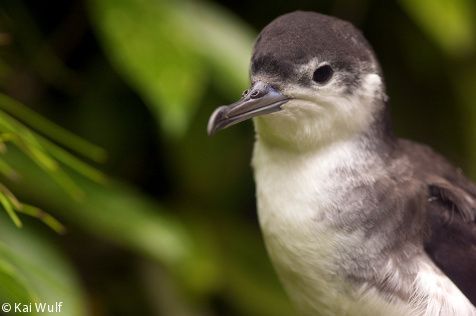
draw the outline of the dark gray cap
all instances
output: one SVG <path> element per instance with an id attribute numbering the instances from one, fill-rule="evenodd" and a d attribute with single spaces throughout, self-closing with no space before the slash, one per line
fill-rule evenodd
<path id="1" fill-rule="evenodd" d="M 360 71 L 381 72 L 371 47 L 359 30 L 350 23 L 337 18 L 313 12 L 296 11 L 278 17 L 264 28 L 256 40 L 251 66 L 251 75 L 262 73 L 276 75 L 284 78 L 292 75 L 295 64 L 305 64 L 314 58 L 318 58 L 319 62 L 329 62 L 336 70 L 351 71 L 358 65 Z"/>

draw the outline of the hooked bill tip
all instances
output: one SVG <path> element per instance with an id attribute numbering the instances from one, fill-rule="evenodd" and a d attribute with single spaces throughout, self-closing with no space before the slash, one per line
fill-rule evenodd
<path id="1" fill-rule="evenodd" d="M 212 113 L 208 122 L 207 128 L 207 132 L 208 136 L 212 136 L 213 135 L 218 131 L 219 121 L 222 117 L 222 110 L 226 107 L 224 106 L 220 106 Z"/>

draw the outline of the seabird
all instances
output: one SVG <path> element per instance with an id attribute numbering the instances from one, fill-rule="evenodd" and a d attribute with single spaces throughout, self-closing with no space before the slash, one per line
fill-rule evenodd
<path id="1" fill-rule="evenodd" d="M 446 159 L 427 146 L 395 137 L 391 129 L 382 71 L 371 47 L 358 29 L 346 21 L 314 12 L 293 12 L 279 17 L 264 28 L 255 42 L 250 71 L 251 86 L 237 103 L 220 107 L 210 116 L 207 133 L 212 134 L 231 125 L 253 118 L 256 135 L 252 161 L 254 172 L 259 220 L 267 249 L 278 275 L 288 294 L 302 315 L 384 315 L 467 316 L 476 315 L 476 186 Z"/>

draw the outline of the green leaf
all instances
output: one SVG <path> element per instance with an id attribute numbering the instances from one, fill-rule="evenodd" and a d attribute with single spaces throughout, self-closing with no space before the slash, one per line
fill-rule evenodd
<path id="1" fill-rule="evenodd" d="M 402 6 L 407 12 L 426 33 L 449 54 L 455 57 L 468 54 L 474 50 L 476 42 L 476 26 L 475 22 L 476 16 L 476 8 L 474 0 L 400 0 Z"/>
<path id="2" fill-rule="evenodd" d="M 14 144 L 35 163 L 42 168 L 70 194 L 77 199 L 82 199 L 83 193 L 62 168 L 59 163 L 60 162 L 81 174 L 94 180 L 103 182 L 106 179 L 102 173 L 89 166 L 69 153 L 45 138 L 35 133 L 5 112 L 0 109 L 0 141 L 5 142 L 9 141 Z"/>
<path id="3" fill-rule="evenodd" d="M 209 73 L 219 72 L 219 86 L 228 92 L 243 88 L 246 84 L 248 64 L 252 43 L 252 34 L 231 15 L 205 2 L 180 1 L 122 0 L 90 0 L 90 11 L 105 50 L 116 67 L 128 81 L 140 94 L 161 123 L 164 130 L 170 135 L 179 136 L 185 131 L 196 109 L 209 78 Z"/>
<path id="4" fill-rule="evenodd" d="M 22 223 L 15 212 L 14 207 L 10 201 L 9 201 L 5 195 L 0 193 L 0 203 L 7 213 L 17 227 L 21 227 L 22 225 Z"/>
<path id="5" fill-rule="evenodd" d="M 216 82 L 226 95 L 235 95 L 245 89 L 249 82 L 248 76 L 248 72 L 254 38 L 256 34 L 249 26 L 227 11 L 220 7 L 207 2 L 187 1 L 183 1 L 177 11 L 176 19 L 187 31 L 188 37 L 187 39 L 193 47 L 207 62 L 211 70 L 216 71 Z"/>
<path id="6" fill-rule="evenodd" d="M 4 259 L 0 257 L 0 297 L 1 303 L 19 303 L 26 304 L 32 301 L 35 296 L 28 287 L 26 283 L 22 278 L 18 271 L 11 263 Z"/>
<path id="7" fill-rule="evenodd" d="M 84 163 L 69 153 L 45 138 L 37 135 L 28 128 L 2 110 L 0 110 L 0 149 L 4 155 L 7 149 L 7 143 L 13 144 L 39 166 L 45 170 L 49 175 L 53 179 L 75 198 L 80 199 L 83 193 L 60 166 L 59 162 L 96 181 L 102 181 L 106 178 L 98 171 Z M 23 225 L 15 212 L 22 212 L 28 215 L 36 217 L 41 220 L 57 232 L 63 232 L 64 228 L 61 224 L 48 214 L 37 208 L 20 203 L 10 191 L 2 184 L 0 184 L 0 204 L 18 228 Z M 0 158 L 0 173 L 4 174 L 7 178 L 15 179 L 17 175 L 11 164 Z M 6 96 L 0 94 L 0 109 L 2 103 L 10 106 L 9 110 L 13 112 L 18 106 L 21 110 L 22 105 Z M 60 133 L 61 129 L 56 131 Z M 12 165 L 16 166 L 14 161 Z"/>
<path id="8" fill-rule="evenodd" d="M 0 215 L 0 301 L 8 303 L 20 302 L 25 303 L 46 303 L 63 302 L 63 307 L 61 315 L 81 316 L 86 314 L 86 306 L 80 286 L 75 273 L 62 256 L 50 245 L 52 241 L 47 241 L 38 234 L 25 228 L 21 230 L 16 229 L 10 222 L 4 220 L 4 216 Z"/>
<path id="9" fill-rule="evenodd" d="M 18 176 L 16 171 L 15 171 L 13 167 L 12 167 L 7 163 L 4 160 L 0 159 L 0 173 L 1 173 L 8 178 L 13 179 L 17 177 Z"/>
<path id="10" fill-rule="evenodd" d="M 38 208 L 34 206 L 22 203 L 20 209 L 19 207 L 17 211 L 24 214 L 37 218 L 43 222 L 46 225 L 52 229 L 56 232 L 60 234 L 64 234 L 66 232 L 66 228 L 57 220 L 49 214 Z"/>
<path id="11" fill-rule="evenodd" d="M 4 110 L 22 121 L 31 127 L 42 133 L 51 139 L 59 143 L 68 148 L 72 149 L 86 157 L 92 160 L 100 162 L 106 160 L 106 153 L 102 148 L 90 143 L 42 117 L 21 103 L 0 92 L 0 109 Z"/>

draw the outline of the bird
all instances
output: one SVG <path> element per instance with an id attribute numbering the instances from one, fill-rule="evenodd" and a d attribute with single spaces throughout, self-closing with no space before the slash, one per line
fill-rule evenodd
<path id="1" fill-rule="evenodd" d="M 382 68 L 371 46 L 360 31 L 349 22 L 316 12 L 295 11 L 276 18 L 260 32 L 255 42 L 250 65 L 250 86 L 235 103 L 217 108 L 210 117 L 207 128 L 210 135 L 235 124 L 252 119 L 255 131 L 252 165 L 255 180 L 258 219 L 268 254 L 284 288 L 300 315 L 362 315 L 475 316 L 476 312 L 476 185 L 458 168 L 428 146 L 397 137 L 393 131 Z"/>

